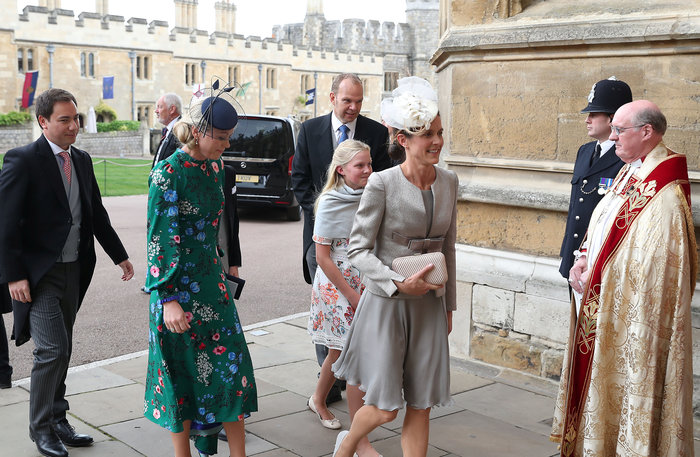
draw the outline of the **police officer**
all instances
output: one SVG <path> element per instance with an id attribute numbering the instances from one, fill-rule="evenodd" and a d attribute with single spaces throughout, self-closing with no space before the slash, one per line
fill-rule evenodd
<path id="1" fill-rule="evenodd" d="M 585 236 L 593 209 L 603 197 L 604 191 L 610 184 L 624 164 L 615 153 L 615 142 L 608 140 L 611 133 L 611 121 L 618 108 L 632 100 L 631 88 L 624 82 L 617 80 L 614 76 L 606 80 L 602 80 L 593 85 L 588 97 L 588 105 L 580 112 L 588 114 L 585 120 L 588 136 L 596 140 L 583 145 L 578 149 L 571 182 L 572 186 L 565 233 L 560 252 L 561 262 L 559 272 L 565 278 L 569 278 L 569 271 L 575 260 L 574 251 L 578 250 Z"/>

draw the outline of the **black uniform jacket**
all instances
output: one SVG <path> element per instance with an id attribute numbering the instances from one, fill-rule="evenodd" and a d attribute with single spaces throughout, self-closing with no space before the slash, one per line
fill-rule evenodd
<path id="1" fill-rule="evenodd" d="M 571 181 L 572 186 L 565 233 L 560 252 L 561 262 L 559 271 L 564 278 L 568 278 L 570 270 L 574 262 L 574 251 L 580 248 L 587 231 L 592 212 L 604 195 L 598 194 L 598 185 L 601 178 L 614 178 L 624 164 L 615 153 L 615 145 L 610 149 L 590 167 L 590 161 L 597 142 L 593 141 L 585 144 L 579 148 Z"/>
<path id="2" fill-rule="evenodd" d="M 71 212 L 58 165 L 48 142 L 43 136 L 29 145 L 9 150 L 5 156 L 0 181 L 0 284 L 27 278 L 32 289 L 58 259 L 67 238 L 71 224 Z M 116 265 L 129 257 L 111 224 L 108 215 L 102 203 L 90 156 L 83 151 L 71 146 L 72 163 L 79 184 L 82 222 L 80 229 L 79 261 L 80 269 L 79 299 L 81 303 L 91 280 L 96 261 L 94 239 L 95 237 Z M 24 326 L 31 303 L 23 304 L 15 303 L 15 334 L 17 346 L 26 341 L 28 328 Z"/>

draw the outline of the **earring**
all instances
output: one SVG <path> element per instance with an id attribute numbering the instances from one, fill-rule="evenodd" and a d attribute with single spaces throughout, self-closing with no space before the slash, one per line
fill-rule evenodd
<path id="1" fill-rule="evenodd" d="M 195 145 L 198 146 L 198 138 L 195 138 Z"/>

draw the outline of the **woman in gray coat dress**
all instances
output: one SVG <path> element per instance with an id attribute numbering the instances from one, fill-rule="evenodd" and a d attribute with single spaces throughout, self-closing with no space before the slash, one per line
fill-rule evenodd
<path id="1" fill-rule="evenodd" d="M 426 81 L 412 77 L 400 81 L 393 100 L 382 106 L 382 116 L 387 123 L 398 130 L 394 145 L 405 150 L 406 160 L 399 166 L 371 175 L 362 197 L 351 232 L 348 252 L 351 263 L 361 271 L 366 288 L 359 303 L 345 348 L 332 368 L 337 376 L 365 392 L 365 404 L 355 415 L 349 432 L 345 431 L 338 435 L 334 456 L 351 457 L 359 440 L 378 426 L 395 419 L 400 408 L 407 406 L 401 440 L 404 457 L 425 456 L 427 452 L 430 410 L 433 406 L 450 404 L 448 334 L 451 330 L 452 312 L 455 308 L 455 260 L 457 175 L 436 166 L 443 143 L 443 130 L 434 92 Z M 449 279 L 445 285 L 430 284 L 423 279 L 432 266 L 406 278 L 390 269 L 395 257 L 435 251 L 444 252 Z"/>

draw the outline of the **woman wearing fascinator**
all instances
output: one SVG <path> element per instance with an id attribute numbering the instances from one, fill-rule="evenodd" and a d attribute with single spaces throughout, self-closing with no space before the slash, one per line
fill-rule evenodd
<path id="1" fill-rule="evenodd" d="M 158 163 L 151 173 L 148 204 L 147 241 L 148 272 L 146 286 L 150 291 L 149 353 L 144 410 L 147 418 L 170 431 L 176 457 L 190 457 L 190 438 L 201 455 L 211 455 L 217 452 L 217 434 L 223 428 L 227 434 L 231 457 L 245 457 L 244 418 L 257 409 L 257 396 L 252 364 L 235 305 L 224 274 L 224 267 L 217 251 L 217 236 L 224 206 L 224 170 L 221 158 L 238 119 L 230 87 L 220 88 L 217 80 L 202 98 L 192 101 L 182 120 L 174 126 L 174 132 L 183 146 L 167 159 Z"/>
<path id="2" fill-rule="evenodd" d="M 451 330 L 452 312 L 456 308 L 455 289 L 455 259 L 457 175 L 437 166 L 443 143 L 443 130 L 437 106 L 437 96 L 428 82 L 415 76 L 400 79 L 392 98 L 382 103 L 382 119 L 397 131 L 392 146 L 405 154 L 405 161 L 398 166 L 371 175 L 363 193 L 350 236 L 348 254 L 351 262 L 362 273 L 366 288 L 360 300 L 345 346 L 333 368 L 335 375 L 365 392 L 364 405 L 355 413 L 350 430 L 339 433 L 333 456 L 352 457 L 359 441 L 377 427 L 396 418 L 400 408 L 406 407 L 401 439 L 403 455 L 409 457 L 426 456 L 429 433 L 429 417 L 432 406 L 451 404 L 449 370 L 448 334 Z M 421 253 L 441 253 L 434 256 L 443 258 L 441 279 L 432 279 L 431 271 L 438 265 L 429 263 L 410 275 L 403 275 L 394 270 L 397 262 Z"/>

